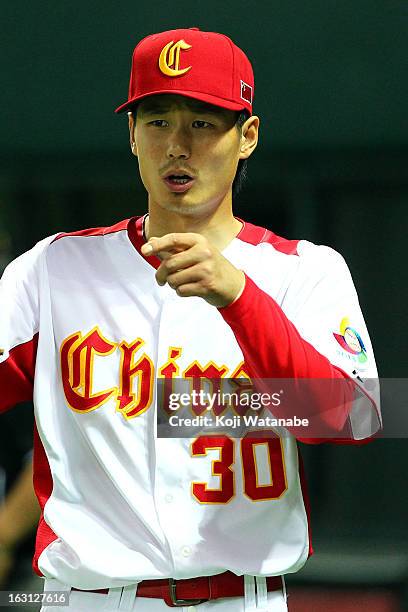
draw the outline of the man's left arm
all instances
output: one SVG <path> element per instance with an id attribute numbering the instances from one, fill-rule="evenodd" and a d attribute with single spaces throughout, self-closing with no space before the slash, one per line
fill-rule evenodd
<path id="1" fill-rule="evenodd" d="M 231 327 L 244 355 L 252 376 L 260 379 L 277 378 L 304 379 L 310 379 L 298 387 L 309 400 L 312 394 L 319 414 L 314 415 L 314 429 L 323 433 L 326 427 L 330 430 L 330 441 L 346 443 L 372 436 L 381 426 L 376 364 L 370 340 L 349 270 L 343 258 L 331 248 L 306 243 L 306 253 L 302 255 L 297 274 L 288 288 L 281 308 L 274 299 L 247 277 L 245 287 L 239 298 L 227 306 L 219 309 L 224 319 Z M 304 438 L 306 442 L 326 441 L 323 434 L 320 439 Z M 340 437 L 336 440 L 335 432 L 339 432 Z"/>
<path id="2" fill-rule="evenodd" d="M 378 393 L 370 391 L 360 375 L 362 369 L 366 380 L 376 379 L 377 373 L 372 349 L 351 276 L 344 259 L 332 249 L 309 244 L 308 250 L 301 257 L 297 276 L 288 288 L 282 307 L 252 280 L 223 257 L 219 251 L 199 234 L 169 234 L 160 238 L 152 238 L 141 250 L 146 255 L 158 254 L 163 260 L 155 275 L 159 284 L 168 283 L 181 296 L 199 296 L 217 308 L 233 332 L 243 354 L 250 376 L 255 379 L 291 379 L 295 382 L 301 379 L 324 381 L 313 386 L 313 411 L 314 427 L 323 433 L 321 437 L 299 438 L 307 442 L 325 442 L 324 432 L 328 430 L 331 441 L 347 442 L 371 437 L 380 426 Z M 303 399 L 299 390 L 298 399 Z"/>

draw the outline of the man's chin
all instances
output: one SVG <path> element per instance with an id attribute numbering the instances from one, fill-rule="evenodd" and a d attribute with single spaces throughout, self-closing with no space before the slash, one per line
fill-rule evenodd
<path id="1" fill-rule="evenodd" d="M 160 206 L 167 211 L 172 212 L 183 215 L 190 216 L 195 216 L 207 210 L 209 205 L 207 201 L 203 201 L 199 202 L 191 198 L 186 197 L 188 194 L 177 194 L 178 197 L 167 199 Z"/>

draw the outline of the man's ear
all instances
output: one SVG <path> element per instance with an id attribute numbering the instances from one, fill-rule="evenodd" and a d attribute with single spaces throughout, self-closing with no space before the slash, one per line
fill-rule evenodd
<path id="1" fill-rule="evenodd" d="M 135 140 L 134 131 L 135 133 L 135 121 L 133 113 L 129 111 L 128 114 L 129 129 L 130 143 L 131 150 L 132 154 L 136 156 L 137 158 L 137 148 Z"/>
<path id="2" fill-rule="evenodd" d="M 260 123 L 259 117 L 254 115 L 248 118 L 242 126 L 242 130 L 240 152 L 239 159 L 247 159 L 252 153 L 256 147 L 258 142 L 259 125 Z"/>

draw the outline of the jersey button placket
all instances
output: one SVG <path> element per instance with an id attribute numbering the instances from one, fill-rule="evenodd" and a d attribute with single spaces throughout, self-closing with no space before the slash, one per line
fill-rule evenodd
<path id="1" fill-rule="evenodd" d="M 156 465 L 161 467 L 156 471 L 155 488 L 159 518 L 171 552 L 176 573 L 184 573 L 191 563 L 194 556 L 195 532 L 189 521 L 184 524 L 184 529 L 180 529 L 177 518 L 183 515 L 186 510 L 184 501 L 186 497 L 186 490 L 185 473 L 183 467 L 178 475 L 178 465 L 184 465 L 189 458 L 188 444 L 186 450 L 182 450 L 177 440 L 165 439 L 157 440 L 156 453 Z M 172 290 L 164 298 L 161 312 L 158 342 L 158 364 L 164 364 L 169 358 L 169 346 L 182 346 L 185 350 L 186 338 L 186 330 L 184 325 L 180 325 L 180 321 L 184 321 L 184 309 L 188 315 L 187 304 Z M 178 359 L 177 363 L 182 373 L 183 367 L 183 359 Z M 180 334 L 174 332 L 179 326 Z"/>

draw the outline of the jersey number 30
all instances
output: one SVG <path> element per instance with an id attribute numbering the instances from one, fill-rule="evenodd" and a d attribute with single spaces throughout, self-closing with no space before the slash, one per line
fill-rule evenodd
<path id="1" fill-rule="evenodd" d="M 261 501 L 277 499 L 281 497 L 287 489 L 287 482 L 285 470 L 283 449 L 281 439 L 276 437 L 266 438 L 254 438 L 247 434 L 244 438 L 235 440 L 225 436 L 201 436 L 191 444 L 192 457 L 206 456 L 210 450 L 217 450 L 219 454 L 218 459 L 212 461 L 212 475 L 218 477 L 219 483 L 219 488 L 210 488 L 206 482 L 192 482 L 192 495 L 201 503 L 226 504 L 235 496 L 235 472 L 233 466 L 235 462 L 235 444 L 240 444 L 243 487 L 243 493 L 253 501 Z M 257 459 L 257 448 L 261 446 L 266 453 L 269 475 L 267 483 L 260 483 Z"/>

